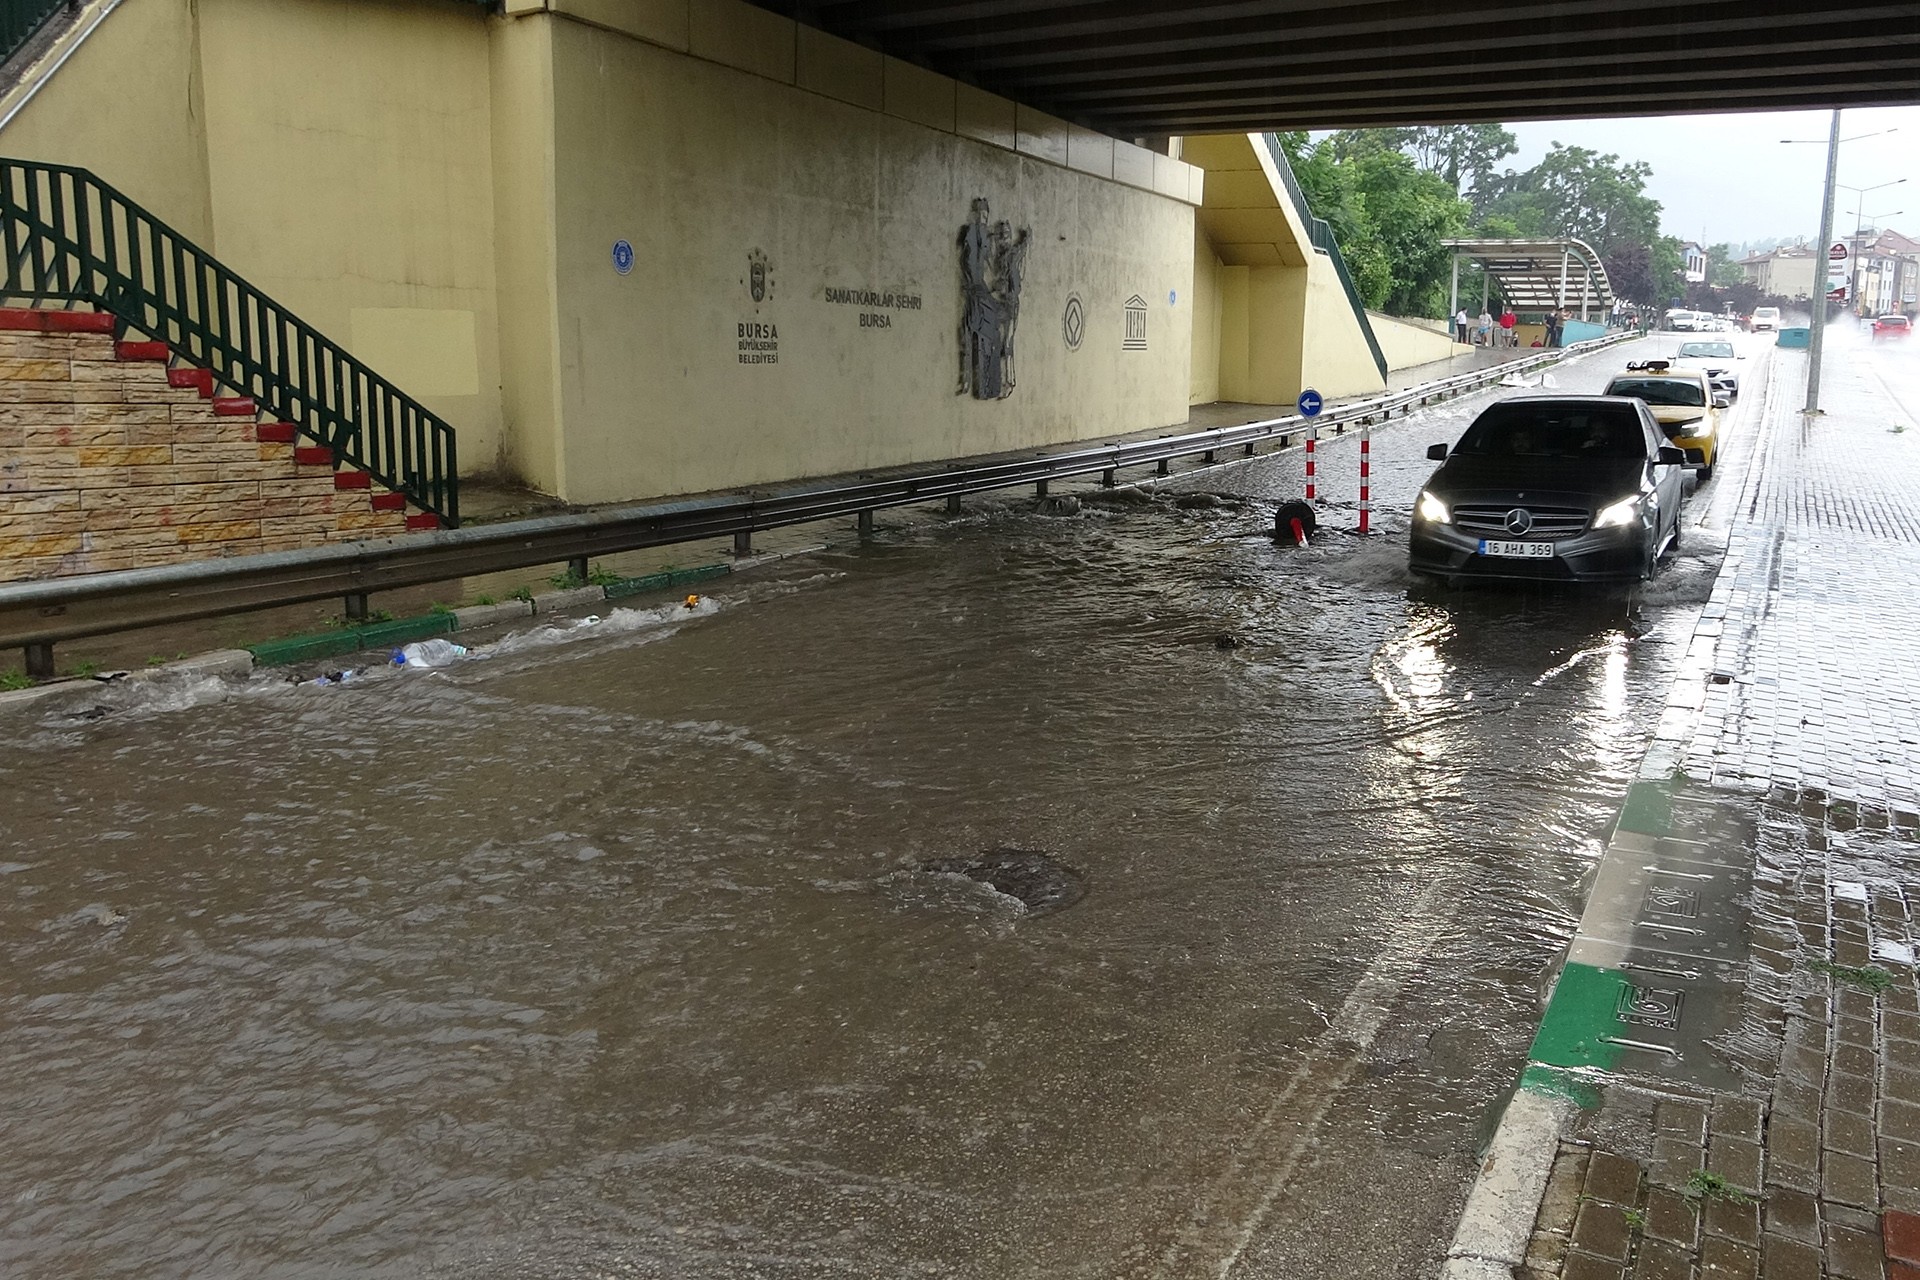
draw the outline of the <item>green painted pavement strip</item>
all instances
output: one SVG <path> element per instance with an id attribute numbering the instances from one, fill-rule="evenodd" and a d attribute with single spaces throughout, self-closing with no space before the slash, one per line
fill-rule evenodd
<path id="1" fill-rule="evenodd" d="M 352 653 L 366 649 L 401 644 L 455 631 L 457 622 L 451 613 L 437 613 L 416 617 L 373 623 L 310 635 L 266 641 L 247 647 L 259 665 L 283 665 Z"/>
<path id="2" fill-rule="evenodd" d="M 1563 968 L 1529 1055 L 1532 1065 L 1611 1069 L 1622 1051 L 1620 1047 L 1603 1039 L 1617 1028 L 1616 1014 L 1629 983 L 1618 971 L 1569 962 Z"/>
<path id="3" fill-rule="evenodd" d="M 1671 828 L 1673 795 L 1678 783 L 1673 780 L 1637 781 L 1631 785 L 1617 823 L 1617 830 L 1657 836 L 1666 836 Z"/>
<path id="4" fill-rule="evenodd" d="M 604 587 L 606 598 L 611 601 L 653 591 L 666 590 L 727 575 L 733 571 L 730 565 L 722 563 L 683 569 L 673 569 L 637 578 L 631 578 L 608 584 Z"/>

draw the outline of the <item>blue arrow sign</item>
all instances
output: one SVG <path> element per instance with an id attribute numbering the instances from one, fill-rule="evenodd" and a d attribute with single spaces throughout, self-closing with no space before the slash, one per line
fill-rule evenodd
<path id="1" fill-rule="evenodd" d="M 1310 418 L 1320 414 L 1324 406 L 1324 402 L 1320 393 L 1310 388 L 1302 391 L 1297 400 L 1297 406 L 1301 415 Z"/>

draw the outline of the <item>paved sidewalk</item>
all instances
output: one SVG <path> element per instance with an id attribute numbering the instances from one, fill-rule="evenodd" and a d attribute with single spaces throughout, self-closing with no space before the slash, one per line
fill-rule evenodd
<path id="1" fill-rule="evenodd" d="M 1860 358 L 1832 360 L 1825 375 L 1827 417 L 1803 419 L 1805 355 L 1775 352 L 1765 420 L 1748 446 L 1742 482 L 1713 495 L 1714 522 L 1729 530 L 1729 553 L 1644 767 L 1626 802 L 1523 1078 L 1522 1096 L 1579 1108 L 1556 1148 L 1520 1275 L 1581 1280 L 1762 1277 L 1920 1280 L 1920 997 L 1913 963 L 1920 905 L 1920 540 L 1920 432 Z M 1504 1274 L 1510 1260 L 1456 1241 L 1452 1274 Z M 1507 1145 L 1508 1162 L 1545 1167 L 1546 1152 Z"/>

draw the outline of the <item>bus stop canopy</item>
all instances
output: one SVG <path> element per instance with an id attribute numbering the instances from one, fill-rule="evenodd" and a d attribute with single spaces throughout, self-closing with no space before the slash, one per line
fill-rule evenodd
<path id="1" fill-rule="evenodd" d="M 1517 312 L 1571 311 L 1586 319 L 1596 313 L 1603 316 L 1611 311 L 1614 300 L 1606 271 L 1593 247 L 1576 238 L 1555 239 L 1450 239 L 1440 242 L 1453 253 L 1450 315 L 1459 309 L 1459 269 L 1462 259 L 1478 263 L 1497 285 L 1508 306 Z"/>

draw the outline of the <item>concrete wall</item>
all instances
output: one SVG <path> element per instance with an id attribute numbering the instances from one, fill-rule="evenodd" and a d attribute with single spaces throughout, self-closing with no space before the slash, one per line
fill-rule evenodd
<path id="1" fill-rule="evenodd" d="M 561 18 L 523 18 L 553 26 L 557 264 L 565 497 L 585 501 L 678 492 L 1024 447 L 1184 422 L 1189 385 L 1195 235 L 1190 204 L 1113 180 L 1114 143 L 977 98 L 955 100 L 956 130 L 1007 131 L 1017 150 L 884 112 L 888 64 L 876 54 L 802 30 L 798 39 L 754 9 L 741 22 L 688 37 L 725 65 Z M 1016 389 L 1003 401 L 957 395 L 962 301 L 957 239 L 975 197 L 990 201 L 990 220 L 1031 231 L 1015 346 Z M 1123 347 L 1124 310 L 1137 297 L 1147 316 L 1145 349 Z M 1079 350 L 1069 350 L 1062 327 L 1069 294 L 1080 297 L 1086 324 Z M 741 362 L 742 327 L 761 326 L 773 361 Z M 758 303 L 749 292 L 750 261 L 765 262 L 770 288 Z M 636 266 L 622 276 L 610 258 L 615 241 L 631 242 Z M 882 301 L 850 304 L 840 290 L 878 294 Z M 927 116 L 944 122 L 944 109 L 927 93 Z"/>
<path id="2" fill-rule="evenodd" d="M 1398 370 L 1447 359 L 1466 352 L 1470 349 L 1454 342 L 1445 321 L 1405 320 L 1370 312 L 1369 317 L 1374 333 L 1391 370 Z"/>
<path id="3" fill-rule="evenodd" d="M 212 212 L 220 258 L 458 428 L 463 468 L 482 471 L 496 464 L 501 437 L 488 28 L 479 10 L 449 0 L 198 0 Z"/>
<path id="4" fill-rule="evenodd" d="M 0 134 L 0 154 L 16 158 L 86 167 L 189 238 L 212 250 L 215 236 L 209 184 L 205 105 L 193 0 L 125 0 L 82 42 L 75 32 L 0 100 L 0 115 L 16 110 Z M 84 27 L 97 14 L 101 0 L 93 0 L 80 17 Z M 53 65 L 68 42 L 76 47 L 55 73 Z"/>

